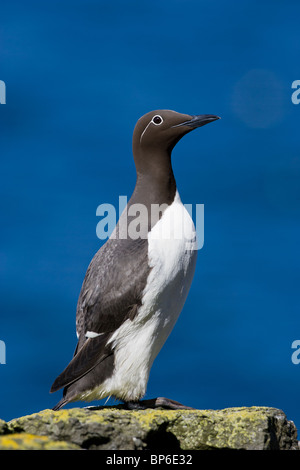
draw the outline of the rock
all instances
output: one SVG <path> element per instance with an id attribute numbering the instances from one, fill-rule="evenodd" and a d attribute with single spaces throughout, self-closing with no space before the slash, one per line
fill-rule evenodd
<path id="1" fill-rule="evenodd" d="M 0 439 L 0 449 L 16 445 L 20 448 L 34 448 L 54 449 L 59 445 L 63 448 L 70 448 L 112 450 L 139 450 L 164 451 L 223 449 L 267 450 L 298 450 L 297 431 L 293 422 L 288 420 L 281 410 L 267 407 L 231 408 L 220 410 L 176 410 L 153 409 L 134 411 L 124 410 L 121 406 L 113 407 L 64 409 L 59 411 L 45 410 L 31 415 L 18 418 L 3 424 L 3 435 Z"/>
<path id="2" fill-rule="evenodd" d="M 0 450 L 81 450 L 80 447 L 70 443 L 62 441 L 54 441 L 50 439 L 46 436 L 38 436 L 26 433 L 17 433 L 15 434 L 11 434 L 0 436 Z"/>
<path id="3" fill-rule="evenodd" d="M 0 435 L 5 434 L 8 432 L 8 426 L 6 422 L 0 419 Z"/>

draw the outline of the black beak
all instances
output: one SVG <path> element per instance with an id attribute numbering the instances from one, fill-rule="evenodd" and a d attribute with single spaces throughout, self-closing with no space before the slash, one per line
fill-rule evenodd
<path id="1" fill-rule="evenodd" d="M 203 126 L 207 124 L 216 120 L 221 119 L 219 116 L 207 114 L 202 114 L 204 115 L 198 115 L 192 116 L 192 119 L 179 124 L 171 127 L 187 126 L 193 129 L 196 128 Z"/>

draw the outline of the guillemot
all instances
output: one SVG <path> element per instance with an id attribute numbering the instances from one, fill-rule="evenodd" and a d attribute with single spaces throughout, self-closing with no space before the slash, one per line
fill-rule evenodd
<path id="1" fill-rule="evenodd" d="M 152 364 L 174 326 L 186 300 L 194 275 L 197 253 L 195 248 L 196 232 L 192 219 L 180 200 L 171 164 L 171 153 L 177 142 L 187 133 L 220 118 L 214 115 L 188 115 L 169 110 L 156 110 L 146 114 L 138 120 L 133 133 L 133 153 L 137 176 L 134 191 L 111 236 L 95 255 L 87 269 L 78 300 L 76 315 L 76 326 L 78 341 L 73 358 L 65 369 L 56 379 L 51 388 L 52 393 L 64 387 L 63 397 L 53 409 L 57 410 L 68 403 L 79 400 L 90 401 L 112 396 L 123 402 L 130 409 L 162 406 L 174 409 L 187 407 L 175 401 L 162 397 L 150 400 L 140 400 L 145 394 Z M 140 211 L 138 228 L 133 224 L 137 211 Z M 152 211 L 153 207 L 158 207 L 159 211 Z M 136 228 L 133 234 L 132 226 Z"/>

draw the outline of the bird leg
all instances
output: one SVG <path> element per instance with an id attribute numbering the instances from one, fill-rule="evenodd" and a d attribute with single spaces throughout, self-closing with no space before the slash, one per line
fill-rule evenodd
<path id="1" fill-rule="evenodd" d="M 176 401 L 163 397 L 156 398 L 147 400 L 131 401 L 124 402 L 126 409 L 131 410 L 143 410 L 149 408 L 155 409 L 158 408 L 162 408 L 174 410 L 193 410 L 194 408 L 183 405 Z"/>

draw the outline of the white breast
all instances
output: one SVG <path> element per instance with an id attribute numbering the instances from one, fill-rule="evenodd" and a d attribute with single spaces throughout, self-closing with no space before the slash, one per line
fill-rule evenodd
<path id="1" fill-rule="evenodd" d="M 176 195 L 175 200 L 165 211 L 162 217 L 148 235 L 148 259 L 151 269 L 143 295 L 142 304 L 137 315 L 134 320 L 128 320 L 115 332 L 110 341 L 113 345 L 115 352 L 115 371 L 111 378 L 107 379 L 101 387 L 101 396 L 113 395 L 126 401 L 140 399 L 145 393 L 150 371 L 152 364 L 175 324 L 182 309 L 192 282 L 195 269 L 197 252 L 196 247 L 196 234 L 193 221 L 181 202 L 178 192 Z"/>
<path id="2" fill-rule="evenodd" d="M 152 268 L 144 294 L 143 302 L 144 308 L 140 318 L 145 317 L 153 312 L 156 319 L 157 336 L 153 342 L 152 361 L 155 358 L 174 326 L 182 309 L 192 282 L 195 269 L 197 252 L 196 247 L 196 234 L 193 222 L 181 201 L 177 192 L 175 199 L 172 205 L 164 212 L 163 216 L 148 235 L 148 253 L 149 263 Z"/>

